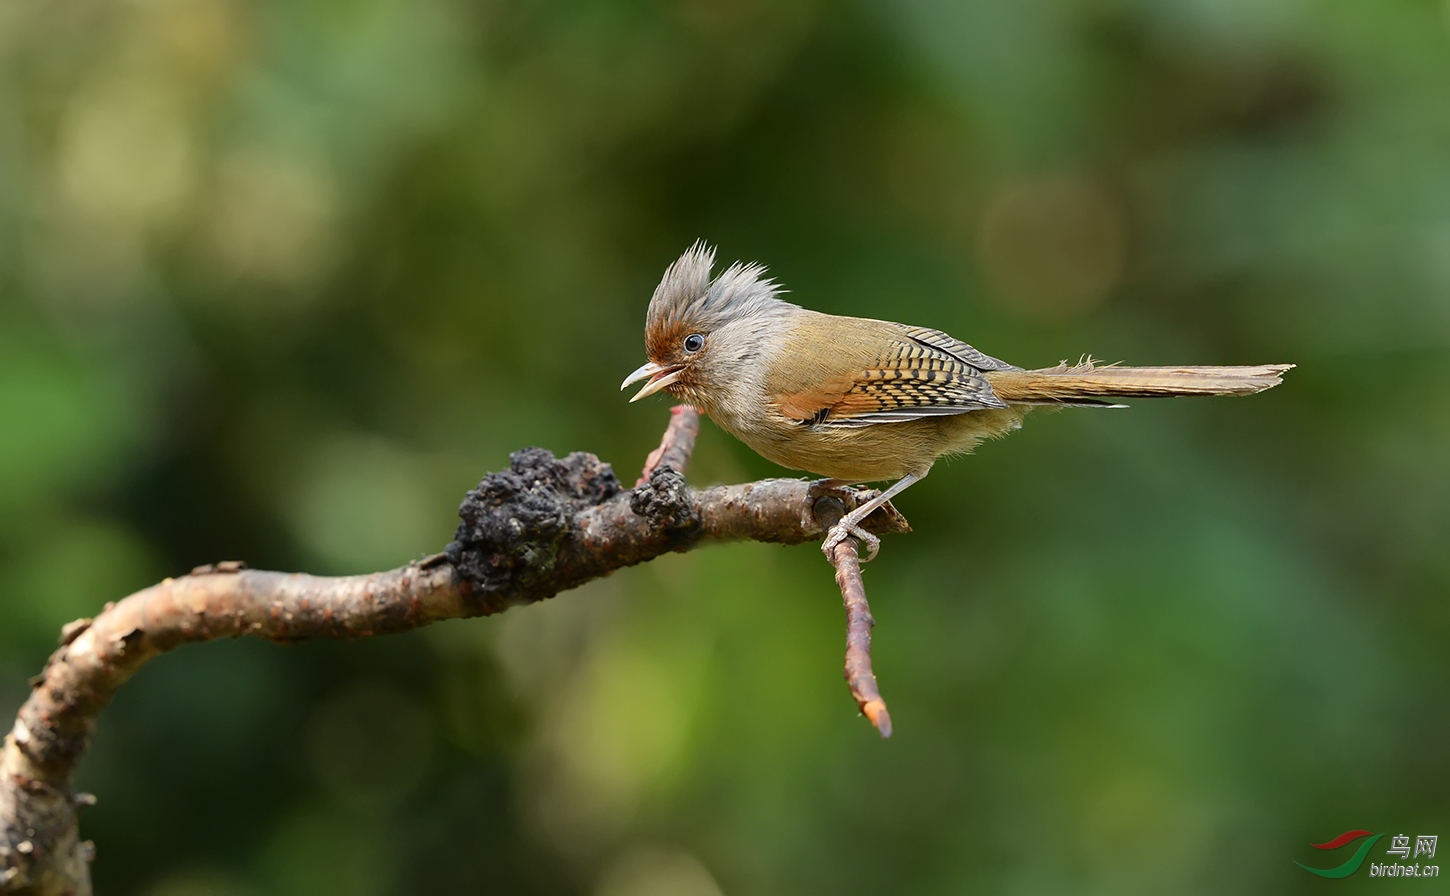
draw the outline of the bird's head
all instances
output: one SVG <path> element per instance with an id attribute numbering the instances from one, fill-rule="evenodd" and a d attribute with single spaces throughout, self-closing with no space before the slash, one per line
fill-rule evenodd
<path id="1" fill-rule="evenodd" d="M 620 389 L 644 379 L 646 383 L 630 401 L 635 401 L 664 389 L 681 399 L 708 410 L 719 390 L 736 382 L 761 350 L 761 340 L 776 321 L 800 309 L 777 298 L 779 286 L 763 276 L 766 270 L 758 264 L 735 263 L 712 279 L 715 250 L 698 241 L 667 269 L 648 306 L 645 339 L 649 361 L 627 377 Z"/>

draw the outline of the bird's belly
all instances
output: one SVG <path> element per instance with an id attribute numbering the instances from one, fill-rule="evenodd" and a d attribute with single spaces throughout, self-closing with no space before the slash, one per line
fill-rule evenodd
<path id="1" fill-rule="evenodd" d="M 803 426 L 790 420 L 764 427 L 748 426 L 735 427 L 717 417 L 715 422 L 767 459 L 786 467 L 851 482 L 873 482 L 895 480 L 911 473 L 924 474 L 939 456 L 969 452 L 984 439 L 1005 434 L 1018 426 L 1025 409 L 1012 408 L 999 411 L 991 410 L 852 428 Z"/>
<path id="2" fill-rule="evenodd" d="M 897 479 L 912 471 L 929 467 L 935 456 L 928 433 L 914 421 L 850 429 L 811 429 L 803 426 L 789 437 L 745 441 L 766 458 L 784 466 L 850 482 L 871 482 Z"/>

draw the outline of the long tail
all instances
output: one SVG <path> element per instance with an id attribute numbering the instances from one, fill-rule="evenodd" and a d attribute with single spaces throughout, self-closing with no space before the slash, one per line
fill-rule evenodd
<path id="1" fill-rule="evenodd" d="M 1184 396 L 1191 395 L 1244 395 L 1257 393 L 1280 384 L 1283 373 L 1295 366 L 1290 364 L 1243 366 L 1146 367 L 1098 366 L 1090 358 L 1071 366 L 1064 362 L 1056 367 L 1036 370 L 1008 370 L 992 371 L 985 374 L 997 396 L 1007 402 L 1021 404 L 1098 406 L 1111 405 L 1111 399 Z"/>

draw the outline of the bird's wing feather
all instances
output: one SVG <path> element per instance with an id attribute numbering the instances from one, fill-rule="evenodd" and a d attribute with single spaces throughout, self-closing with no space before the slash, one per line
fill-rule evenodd
<path id="1" fill-rule="evenodd" d="M 1004 408 L 1008 405 L 996 396 L 979 368 L 940 347 L 910 337 L 888 340 L 877 360 L 836 377 L 830 378 L 809 389 L 784 395 L 776 401 L 781 414 L 802 424 L 825 428 L 849 428 L 913 420 L 932 416 L 955 415 L 988 408 Z"/>
<path id="2" fill-rule="evenodd" d="M 937 349 L 980 371 L 1013 370 L 1021 369 L 999 359 L 989 356 L 970 345 L 941 331 L 929 328 L 902 325 L 901 330 L 905 337 L 924 346 Z"/>

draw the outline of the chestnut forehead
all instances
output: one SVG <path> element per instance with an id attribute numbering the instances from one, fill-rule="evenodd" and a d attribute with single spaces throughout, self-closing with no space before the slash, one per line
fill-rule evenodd
<path id="1" fill-rule="evenodd" d="M 669 356 L 679 352 L 683 339 L 693 331 L 682 321 L 672 317 L 647 327 L 646 342 L 647 353 L 652 357 Z"/>

